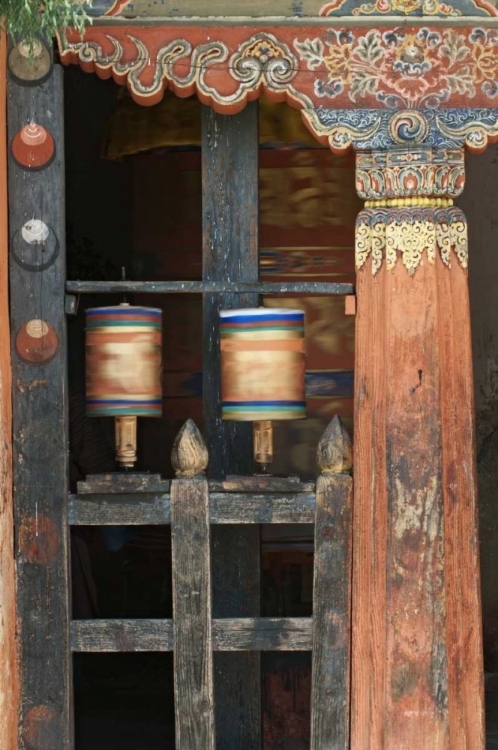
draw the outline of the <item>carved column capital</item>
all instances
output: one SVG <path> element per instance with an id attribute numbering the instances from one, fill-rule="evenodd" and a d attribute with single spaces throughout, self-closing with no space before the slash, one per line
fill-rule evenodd
<path id="1" fill-rule="evenodd" d="M 356 186 L 358 194 L 365 202 L 365 208 L 358 215 L 356 225 L 356 268 L 361 268 L 371 259 L 372 274 L 377 274 L 385 259 L 387 271 L 394 269 L 399 258 L 411 276 L 423 260 L 434 265 L 437 252 L 446 266 L 451 268 L 452 255 L 463 267 L 467 269 L 468 253 L 467 224 L 464 213 L 452 203 L 463 191 L 465 181 L 464 148 L 436 148 L 429 144 L 418 144 L 412 147 L 399 146 L 386 150 L 374 150 L 356 153 Z"/>

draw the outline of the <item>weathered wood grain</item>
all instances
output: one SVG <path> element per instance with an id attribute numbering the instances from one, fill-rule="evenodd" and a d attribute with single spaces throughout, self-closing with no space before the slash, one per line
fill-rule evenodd
<path id="1" fill-rule="evenodd" d="M 443 466 L 444 541 L 446 613 L 446 637 L 450 747 L 459 750 L 482 750 L 485 746 L 484 695 L 481 610 L 475 452 L 474 389 L 471 349 L 471 319 L 469 305 L 467 273 L 458 263 L 452 264 L 451 274 L 437 257 L 438 289 L 438 330 L 441 382 L 441 407 Z"/>
<path id="2" fill-rule="evenodd" d="M 307 651 L 312 649 L 312 618 L 249 618 L 212 620 L 212 649 L 217 651 Z M 73 652 L 161 652 L 173 650 L 173 620 L 141 620 L 79 620 L 71 622 L 71 647 Z"/>
<path id="3" fill-rule="evenodd" d="M 207 480 L 202 477 L 174 479 L 171 485 L 171 519 L 174 635 L 174 670 L 176 747 L 180 750 L 215 750 L 214 684 L 211 624 L 212 615 L 211 600 L 210 530 Z"/>
<path id="4" fill-rule="evenodd" d="M 484 749 L 483 679 L 475 486 L 473 407 L 469 309 L 466 274 L 456 262 L 449 270 L 437 257 L 434 265 L 422 264 L 411 278 L 401 264 L 389 273 L 383 268 L 374 278 L 367 268 L 358 272 L 358 302 L 356 360 L 356 383 L 353 626 L 352 746 L 383 750 L 406 750 L 417 746 L 448 750 Z"/>
<path id="5" fill-rule="evenodd" d="M 111 474 L 93 475 L 78 483 L 77 489 L 79 495 L 100 495 L 112 493 L 126 494 L 135 493 L 168 493 L 170 488 L 170 482 L 161 478 L 160 475 L 153 475 L 133 473 L 128 474 L 116 472 Z M 209 492 L 253 492 L 258 493 L 273 492 L 314 492 L 315 486 L 313 482 L 300 482 L 298 478 L 288 478 L 263 475 L 259 476 L 245 476 L 229 477 L 221 481 L 213 480 L 209 481 Z"/>
<path id="6" fill-rule="evenodd" d="M 203 281 L 258 282 L 258 104 L 253 102 L 235 117 L 219 115 L 207 107 L 203 107 L 202 120 L 203 265 Z M 222 480 L 229 474 L 252 474 L 252 426 L 248 423 L 225 422 L 221 419 L 220 398 L 219 309 L 258 306 L 258 295 L 253 294 L 205 294 L 203 300 L 203 395 L 206 441 L 210 457 L 208 477 Z M 261 705 L 260 658 L 258 652 L 226 656 L 222 654 L 216 654 L 216 703 L 219 708 L 217 719 L 217 750 L 261 750 Z M 213 609 L 215 617 L 255 617 L 260 613 L 260 560 L 259 527 L 244 527 L 213 528 Z"/>
<path id="7" fill-rule="evenodd" d="M 314 492 L 315 486 L 314 482 L 300 482 L 297 477 L 276 477 L 268 475 L 256 475 L 252 476 L 227 476 L 226 480 L 217 482 L 213 480 L 209 482 L 209 486 L 210 492 L 252 492 L 256 493 L 271 492 Z"/>
<path id="8" fill-rule="evenodd" d="M 9 80 L 8 107 L 9 138 L 32 120 L 48 129 L 57 144 L 55 158 L 49 166 L 38 172 L 25 172 L 10 159 L 9 174 L 10 237 L 19 231 L 26 221 L 37 218 L 49 225 L 58 238 L 60 250 L 52 265 L 41 271 L 28 270 L 13 260 L 10 266 L 11 322 L 14 335 L 28 322 L 41 319 L 52 325 L 58 339 L 58 347 L 52 359 L 36 364 L 21 360 L 13 346 L 12 357 L 13 388 L 14 478 L 19 651 L 21 672 L 20 747 L 27 750 L 69 750 L 72 746 L 72 685 L 69 634 L 69 607 L 67 497 L 68 456 L 65 311 L 65 243 L 63 109 L 63 71 L 57 65 L 50 78 L 40 86 L 22 87 Z"/>
<path id="9" fill-rule="evenodd" d="M 90 494 L 97 495 L 111 493 L 119 493 L 123 494 L 132 493 L 168 493 L 170 488 L 170 482 L 161 478 L 159 474 L 142 474 L 135 472 L 126 473 L 124 472 L 118 472 L 107 474 L 97 474 L 89 476 L 83 481 L 78 482 L 77 489 L 80 495 Z"/>
<path id="10" fill-rule="evenodd" d="M 12 387 L 10 345 L 8 263 L 8 206 L 7 183 L 7 118 L 6 105 L 7 73 L 6 64 L 7 42 L 5 34 L 0 31 L 0 612 L 0 747 L 6 750 L 17 750 L 17 719 L 19 692 L 16 638 L 15 572 L 13 555 L 14 533 L 12 483 Z"/>
<path id="11" fill-rule="evenodd" d="M 275 494 L 256 495 L 248 493 L 216 493 L 210 493 L 209 502 L 210 523 L 218 525 L 274 523 L 276 524 L 313 523 L 315 511 L 315 493 Z M 149 495 L 117 494 L 115 495 L 95 495 L 89 496 L 69 495 L 69 525 L 162 525 L 170 523 L 170 494 Z"/>
<path id="12" fill-rule="evenodd" d="M 253 103 L 237 116 L 219 115 L 205 105 L 202 112 L 203 243 L 203 282 L 258 282 L 258 104 Z M 221 388 L 219 340 L 219 310 L 224 309 L 258 306 L 258 294 L 218 294 L 204 294 L 203 303 L 203 389 L 206 442 L 210 457 L 209 478 L 223 479 L 228 474 L 251 474 L 252 428 L 250 424 L 221 420 Z"/>
<path id="13" fill-rule="evenodd" d="M 368 748 L 372 750 L 384 750 L 384 732 L 386 667 L 386 544 L 388 507 L 386 481 L 386 337 L 389 324 L 386 308 L 386 274 L 382 272 L 373 277 L 369 271 L 368 277 L 360 271 L 357 275 L 357 307 L 355 353 L 355 435 L 352 616 L 353 622 L 352 649 L 351 744 L 353 748 Z"/>
<path id="14" fill-rule="evenodd" d="M 347 750 L 349 746 L 350 667 L 351 607 L 352 477 L 346 474 L 327 474 L 317 478 L 314 565 L 313 614 L 312 698 L 311 703 L 311 750 L 321 750 L 328 748 L 335 750 Z"/>
<path id="15" fill-rule="evenodd" d="M 76 526 L 80 525 L 85 526 L 98 525 L 102 526 L 123 525 L 127 526 L 142 525 L 165 525 L 171 522 L 170 505 L 170 494 L 151 495 L 147 494 L 110 494 L 108 495 L 70 495 L 68 506 L 68 520 L 70 525 Z"/>
<path id="16" fill-rule="evenodd" d="M 66 291 L 74 294 L 97 293 L 120 293 L 129 294 L 133 293 L 160 294 L 170 293 L 213 294 L 296 294 L 319 295 L 347 295 L 353 293 L 353 285 L 345 283 L 323 282 L 272 282 L 216 280 L 202 281 L 74 281 L 66 282 Z"/>
<path id="17" fill-rule="evenodd" d="M 98 620 L 73 620 L 71 624 L 71 651 L 76 653 L 125 652 L 173 652 L 174 644 L 173 632 L 174 634 L 173 619 L 131 619 L 127 620 L 117 619 L 100 619 Z"/>
<path id="18" fill-rule="evenodd" d="M 268 494 L 259 495 L 247 493 L 210 493 L 210 510 L 211 524 L 246 524 L 281 523 L 314 523 L 315 493 L 301 493 L 276 495 Z"/>
<path id="19" fill-rule="evenodd" d="M 312 618 L 240 618 L 238 619 L 219 619 L 213 621 L 213 649 L 220 651 L 302 651 L 311 650 Z"/>
<path id="20" fill-rule="evenodd" d="M 439 366 L 439 340 L 437 326 L 437 279 L 433 268 L 425 265 L 411 278 L 402 266 L 393 270 L 388 289 L 390 321 L 387 337 L 387 357 L 389 362 L 386 430 L 388 511 L 389 515 L 387 533 L 387 666 L 385 740 L 387 749 L 407 750 L 417 743 L 436 749 L 448 747 L 447 661 L 445 622 L 444 570 L 444 543 L 441 440 L 444 427 L 441 422 L 441 378 Z"/>

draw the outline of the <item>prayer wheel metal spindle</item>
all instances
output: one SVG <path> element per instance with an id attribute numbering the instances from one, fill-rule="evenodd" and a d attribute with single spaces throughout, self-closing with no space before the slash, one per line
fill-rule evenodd
<path id="1" fill-rule="evenodd" d="M 253 422 L 254 458 L 262 473 L 267 473 L 269 464 L 273 462 L 273 421 L 306 418 L 305 395 L 305 359 L 304 314 L 302 310 L 288 309 L 257 308 L 220 311 L 220 322 L 222 419 Z"/>
<path id="2" fill-rule="evenodd" d="M 116 460 L 121 467 L 127 469 L 133 467 L 137 459 L 137 420 L 138 416 L 159 418 L 162 414 L 162 388 L 161 383 L 162 361 L 162 313 L 161 309 L 133 306 L 125 303 L 117 306 L 91 308 L 86 311 L 86 382 L 87 414 L 91 417 L 115 417 Z"/>

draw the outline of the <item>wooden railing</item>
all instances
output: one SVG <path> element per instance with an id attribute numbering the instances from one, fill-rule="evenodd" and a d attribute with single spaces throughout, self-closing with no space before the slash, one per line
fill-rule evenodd
<path id="1" fill-rule="evenodd" d="M 344 750 L 349 747 L 350 616 L 351 572 L 352 451 L 350 439 L 338 417 L 333 419 L 319 443 L 317 457 L 320 474 L 315 484 L 270 477 L 233 477 L 221 482 L 208 482 L 204 474 L 208 461 L 207 449 L 195 424 L 189 420 L 178 434 L 171 456 L 177 478 L 172 481 L 144 480 L 133 475 L 92 477 L 79 485 L 78 494 L 70 496 L 69 519 L 70 525 L 139 525 L 172 524 L 173 620 L 84 620 L 71 622 L 71 647 L 73 652 L 105 652 L 174 651 L 176 750 L 215 750 L 215 710 L 223 721 L 223 706 L 214 706 L 213 651 L 312 651 L 311 750 Z M 212 618 L 211 552 L 210 533 L 212 524 L 263 524 L 315 523 L 313 618 Z"/>

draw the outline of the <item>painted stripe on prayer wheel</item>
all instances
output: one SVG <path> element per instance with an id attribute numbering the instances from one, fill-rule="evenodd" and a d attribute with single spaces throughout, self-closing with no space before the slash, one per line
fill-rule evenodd
<path id="1" fill-rule="evenodd" d="M 258 308 L 254 309 L 228 310 L 220 312 L 222 419 L 241 421 L 284 420 L 304 418 L 306 414 L 305 393 L 305 359 L 304 314 L 302 310 Z"/>
<path id="2" fill-rule="evenodd" d="M 86 311 L 86 390 L 87 412 L 89 416 L 137 416 L 160 417 L 162 413 L 162 310 L 154 308 L 137 307 L 124 304 L 117 306 L 93 308 Z"/>

